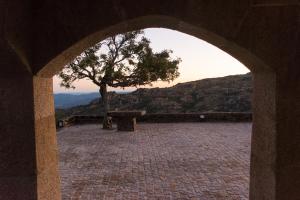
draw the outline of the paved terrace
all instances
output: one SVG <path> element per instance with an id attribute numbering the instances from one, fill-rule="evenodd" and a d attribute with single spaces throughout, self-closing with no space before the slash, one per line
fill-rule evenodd
<path id="1" fill-rule="evenodd" d="M 147 199 L 199 199 L 203 200 L 212 199 L 236 200 L 243 199 L 248 199 L 251 123 L 170 123 L 168 124 L 138 124 L 138 129 L 135 133 L 110 131 L 101 130 L 99 125 L 89 125 L 75 126 L 63 129 L 58 132 L 58 138 L 60 154 L 60 169 L 63 199 L 120 199 L 124 200 Z"/>

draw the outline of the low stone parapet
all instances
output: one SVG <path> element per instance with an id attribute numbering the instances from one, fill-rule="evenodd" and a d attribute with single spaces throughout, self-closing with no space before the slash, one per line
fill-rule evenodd
<path id="1" fill-rule="evenodd" d="M 170 114 L 168 113 L 164 114 L 158 113 L 160 114 L 147 114 L 143 116 L 136 120 L 139 122 L 163 123 L 184 122 L 243 122 L 252 121 L 252 113 L 236 112 L 215 112 L 213 113 L 178 113 Z"/>
<path id="2" fill-rule="evenodd" d="M 252 113 L 238 112 L 215 112 L 213 113 L 173 113 L 169 114 L 169 113 L 165 114 L 161 113 L 157 114 L 147 114 L 143 115 L 136 119 L 137 122 L 154 123 L 163 123 L 186 122 L 252 122 Z M 72 125 L 79 124 L 87 124 L 102 123 L 103 116 L 97 115 L 75 115 L 66 119 L 58 121 L 57 126 L 59 128 Z"/>

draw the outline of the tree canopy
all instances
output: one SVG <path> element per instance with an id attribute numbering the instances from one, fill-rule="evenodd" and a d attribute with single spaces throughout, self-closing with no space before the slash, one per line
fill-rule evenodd
<path id="1" fill-rule="evenodd" d="M 59 73 L 59 77 L 61 78 L 61 86 L 68 88 L 74 88 L 72 83 L 76 80 L 81 79 L 90 79 L 95 84 L 100 87 L 103 83 L 111 87 L 126 87 L 144 85 L 150 84 L 155 81 L 172 81 L 179 76 L 178 65 L 181 61 L 180 58 L 172 59 L 171 56 L 172 50 L 164 50 L 155 54 L 150 46 L 150 40 L 145 37 L 143 31 L 133 31 L 107 38 L 107 39 L 89 48 L 78 56 Z"/>

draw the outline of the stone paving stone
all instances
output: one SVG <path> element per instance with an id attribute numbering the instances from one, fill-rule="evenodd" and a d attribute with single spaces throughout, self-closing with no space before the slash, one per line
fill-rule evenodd
<path id="1" fill-rule="evenodd" d="M 58 136 L 62 193 L 62 199 L 76 199 L 87 200 L 92 199 L 119 200 L 153 200 L 157 199 L 166 200 L 182 200 L 186 199 L 199 200 L 217 199 L 232 200 L 248 200 L 251 128 L 251 123 L 183 123 L 149 124 L 138 124 L 136 132 L 119 132 L 115 130 L 105 131 L 101 129 L 99 125 L 90 125 L 74 126 L 60 130 Z"/>

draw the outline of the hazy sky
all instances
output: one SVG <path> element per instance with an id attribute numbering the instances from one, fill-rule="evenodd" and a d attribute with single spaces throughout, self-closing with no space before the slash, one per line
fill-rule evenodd
<path id="1" fill-rule="evenodd" d="M 202 79 L 205 78 L 218 77 L 236 74 L 243 74 L 249 72 L 247 68 L 237 60 L 218 48 L 204 41 L 189 35 L 176 31 L 160 28 L 152 28 L 148 29 L 145 29 L 145 36 L 150 39 L 152 47 L 154 51 L 160 51 L 164 49 L 169 49 L 173 50 L 173 57 L 180 57 L 182 61 L 179 66 L 180 77 L 171 83 L 159 82 L 154 83 L 152 87 L 168 87 L 180 82 L 184 82 Z M 83 80 L 79 81 L 74 84 L 76 88 L 75 90 L 71 89 L 67 90 L 59 86 L 59 79 L 55 76 L 53 84 L 54 88 L 54 93 L 69 92 L 93 92 L 98 91 L 98 87 L 94 85 L 88 80 Z M 127 88 L 128 92 L 136 88 Z M 124 90 L 114 88 L 110 90 Z"/>

